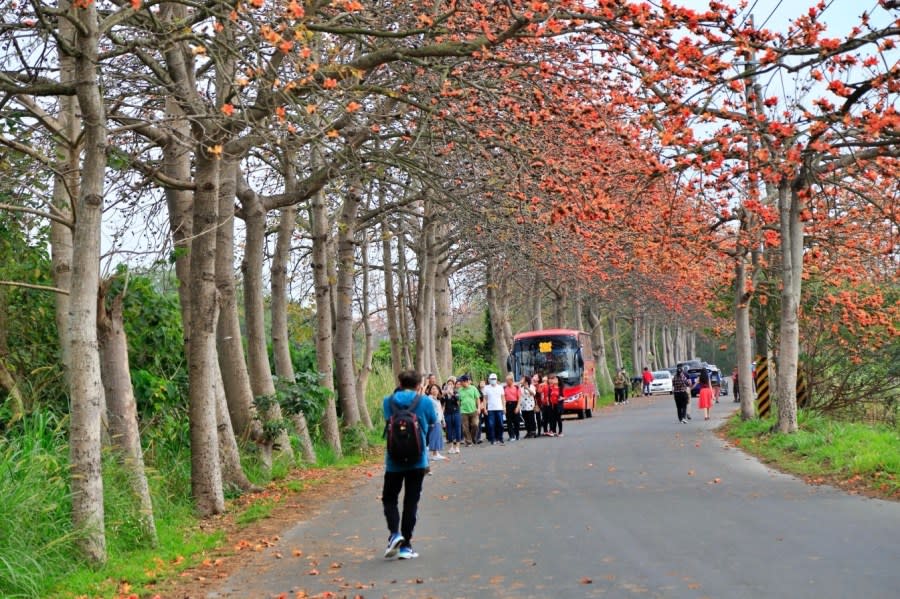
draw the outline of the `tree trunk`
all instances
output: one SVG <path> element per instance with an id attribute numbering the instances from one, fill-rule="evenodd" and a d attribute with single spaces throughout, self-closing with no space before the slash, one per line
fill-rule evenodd
<path id="1" fill-rule="evenodd" d="M 328 253 L 329 227 L 327 210 L 323 193 L 319 192 L 314 195 L 310 204 L 310 216 L 312 236 L 312 248 L 311 263 L 313 271 L 316 303 L 316 345 L 317 369 L 321 378 L 320 384 L 331 392 L 326 404 L 322 419 L 324 441 L 331 447 L 337 457 L 342 455 L 339 425 L 335 400 L 333 395 L 334 389 L 332 316 L 331 309 L 331 286 L 328 274 Z"/>
<path id="2" fill-rule="evenodd" d="M 635 313 L 632 323 L 632 356 L 634 367 L 635 377 L 639 374 L 645 364 L 644 353 L 644 348 L 642 344 L 643 338 L 643 317 Z"/>
<path id="3" fill-rule="evenodd" d="M 200 141 L 195 154 L 196 168 L 193 221 L 194 227 L 190 252 L 190 266 L 191 324 L 188 360 L 189 374 L 192 493 L 198 514 L 203 517 L 221 513 L 225 510 L 222 477 L 219 457 L 215 397 L 213 390 L 216 384 L 216 349 L 215 345 L 216 285 L 215 273 L 216 251 L 216 230 L 218 222 L 218 203 L 219 165 L 217 159 L 207 153 L 207 149 L 215 144 Z"/>
<path id="4" fill-rule="evenodd" d="M 416 335 L 415 354 L 416 358 L 415 367 L 419 373 L 424 374 L 430 367 L 431 346 L 433 341 L 431 334 L 431 323 L 434 313 L 435 229 L 432 211 L 432 201 L 426 198 L 418 256 L 419 277 L 418 282 L 418 291 L 416 301 L 415 327 Z"/>
<path id="5" fill-rule="evenodd" d="M 434 289 L 435 293 L 435 348 L 436 364 L 435 373 L 438 381 L 444 381 L 452 372 L 453 365 L 452 342 L 452 312 L 451 305 L 449 264 L 444 254 L 439 260 L 436 268 Z"/>
<path id="6" fill-rule="evenodd" d="M 612 342 L 613 356 L 616 369 L 620 368 L 624 368 L 624 363 L 622 358 L 622 354 L 619 334 L 618 321 L 617 317 L 614 314 L 609 317 L 610 331 Z"/>
<path id="7" fill-rule="evenodd" d="M 400 332 L 398 323 L 399 315 L 395 292 L 394 273 L 392 255 L 392 245 L 391 241 L 392 235 L 386 223 L 387 219 L 383 218 L 380 224 L 382 244 L 386 317 L 391 356 L 391 364 L 393 376 L 392 380 L 396 380 L 403 369 Z M 403 309 L 401 300 L 399 309 Z M 402 281 L 400 287 L 402 288 Z"/>
<path id="8" fill-rule="evenodd" d="M 360 190 L 351 185 L 344 198 L 338 220 L 337 247 L 337 284 L 334 291 L 336 310 L 335 332 L 333 349 L 336 383 L 342 414 L 343 424 L 348 427 L 353 427 L 360 423 L 361 417 L 356 395 L 356 375 L 353 362 L 354 349 L 353 330 L 353 301 L 356 272 L 355 266 L 356 248 L 355 239 L 357 218 L 362 199 Z"/>
<path id="9" fill-rule="evenodd" d="M 654 318 L 652 323 L 652 327 L 650 330 L 650 336 L 649 347 L 652 348 L 652 359 L 648 355 L 651 370 L 658 370 L 662 368 L 660 361 L 661 356 L 659 342 L 660 337 L 658 323 Z"/>
<path id="10" fill-rule="evenodd" d="M 397 237 L 398 247 L 398 266 L 399 290 L 397 302 L 400 330 L 400 343 L 403 362 L 403 370 L 409 369 L 413 367 L 412 355 L 410 349 L 409 333 L 410 329 L 408 316 L 410 311 L 410 300 L 409 273 L 407 265 L 405 237 L 405 225 L 401 224 L 401 228 Z"/>
<path id="11" fill-rule="evenodd" d="M 758 302 L 754 311 L 754 332 L 755 342 L 754 355 L 769 357 L 770 352 L 769 335 L 769 325 L 766 307 Z M 756 277 L 763 272 L 763 264 L 769 259 L 764 250 L 755 248 L 751 252 L 751 261 L 754 278 L 754 282 L 756 282 Z"/>
<path id="12" fill-rule="evenodd" d="M 660 328 L 660 345 L 661 351 L 660 358 L 662 363 L 667 366 L 674 364 L 671 358 L 671 342 L 669 325 L 663 323 Z"/>
<path id="13" fill-rule="evenodd" d="M 158 541 L 149 486 L 145 470 L 137 414 L 136 402 L 131 381 L 127 342 L 123 319 L 123 297 L 119 294 L 113 299 L 110 308 L 106 309 L 105 302 L 104 284 L 98 297 L 98 339 L 100 351 L 101 371 L 108 415 L 109 435 L 113 445 L 127 474 L 137 509 L 140 530 L 151 546 L 157 547 Z"/>
<path id="14" fill-rule="evenodd" d="M 221 369 L 218 361 L 213 360 L 214 376 L 214 387 L 212 391 L 215 400 L 218 446 L 223 485 L 234 490 L 249 492 L 254 492 L 261 489 L 249 480 L 243 470 L 241 462 L 239 448 L 231 420 L 224 388 Z"/>
<path id="15" fill-rule="evenodd" d="M 100 239 L 105 177 L 107 138 L 106 117 L 97 68 L 99 37 L 98 15 L 95 3 L 86 7 L 70 10 L 68 15 L 78 25 L 80 32 L 75 38 L 75 81 L 78 103 L 84 123 L 83 130 L 84 150 L 73 240 L 72 268 L 67 335 L 60 339 L 69 343 L 70 423 L 70 481 L 73 527 L 76 532 L 76 546 L 87 561 L 96 564 L 105 562 L 107 557 L 104 524 L 103 480 L 101 470 L 101 423 L 104 402 L 97 334 L 97 301 L 99 286 Z"/>
<path id="16" fill-rule="evenodd" d="M 503 339 L 506 350 L 506 354 L 502 356 L 501 369 L 505 370 L 507 356 L 513 345 L 514 339 L 514 335 L 509 315 L 510 311 L 511 294 L 510 289 L 510 277 L 504 276 L 500 284 L 501 319 L 500 322 Z"/>
<path id="17" fill-rule="evenodd" d="M 688 342 L 689 330 L 684 327 L 679 325 L 678 330 L 678 351 L 679 361 L 686 361 L 694 357 Z"/>
<path id="18" fill-rule="evenodd" d="M 362 259 L 362 284 L 361 303 L 362 321 L 364 334 L 363 355 L 356 376 L 356 396 L 358 403 L 361 420 L 367 429 L 372 429 L 373 425 L 366 400 L 367 382 L 372 369 L 374 347 L 373 334 L 371 324 L 370 305 L 369 301 L 370 293 L 369 248 L 368 241 L 364 240 L 361 253 Z"/>
<path id="19" fill-rule="evenodd" d="M 281 209 L 280 214 L 275 249 L 272 257 L 270 274 L 271 286 L 271 332 L 273 357 L 276 376 L 279 380 L 294 381 L 294 373 L 290 350 L 290 339 L 288 326 L 287 267 L 291 249 L 291 241 L 295 227 L 297 208 L 294 206 Z"/>
<path id="20" fill-rule="evenodd" d="M 566 295 L 565 290 L 554 290 L 554 319 L 556 328 L 564 328 L 566 324 L 565 313 Z"/>
<path id="21" fill-rule="evenodd" d="M 790 189 L 786 181 L 779 186 L 779 201 L 781 244 L 781 277 L 782 281 L 777 384 L 778 428 L 781 433 L 792 433 L 798 431 L 796 396 L 796 385 L 799 356 L 799 307 L 802 282 L 804 232 L 800 217 L 801 201 L 795 189 Z"/>
<path id="22" fill-rule="evenodd" d="M 167 188 L 165 192 L 170 229 L 173 242 L 173 251 L 182 319 L 183 332 L 185 339 L 185 355 L 189 354 L 190 308 L 190 243 L 193 226 L 192 204 L 193 194 L 189 191 Z M 171 97 L 167 97 L 165 102 L 166 110 L 166 120 L 169 124 L 170 132 L 168 142 L 163 148 L 163 173 L 174 179 L 186 181 L 191 180 L 191 160 L 190 149 L 186 142 L 191 134 L 189 125 L 177 103 Z"/>
<path id="23" fill-rule="evenodd" d="M 227 158 L 222 163 L 222 173 L 219 189 L 219 203 L 218 226 L 216 230 L 216 252 L 215 275 L 219 309 L 216 336 L 218 364 L 222 379 L 223 392 L 226 398 L 230 420 L 236 434 L 243 439 L 251 439 L 258 443 L 264 443 L 263 432 L 253 402 L 253 392 L 245 356 L 238 310 L 234 276 L 234 258 L 235 254 L 234 233 L 234 202 L 236 186 L 237 163 Z"/>
<path id="24" fill-rule="evenodd" d="M 510 351 L 504 332 L 504 320 L 509 320 L 503 306 L 503 301 L 501 297 L 502 290 L 495 271 L 496 266 L 492 261 L 488 261 L 486 277 L 487 287 L 486 296 L 493 335 L 494 364 L 504 373 L 506 368 L 506 361 Z"/>
<path id="25" fill-rule="evenodd" d="M 253 397 L 274 397 L 276 393 L 266 342 L 264 288 L 262 278 L 264 263 L 266 212 L 257 195 L 251 192 L 242 196 L 242 204 L 246 227 L 246 238 L 244 258 L 242 265 L 244 288 L 245 320 L 247 331 L 248 370 Z M 279 451 L 289 459 L 293 460 L 293 451 L 285 428 L 279 428 L 278 434 L 272 439 L 266 438 L 264 442 L 267 447 Z M 282 412 L 278 402 L 273 402 L 260 416 L 264 421 L 277 422 L 282 421 Z"/>
<path id="26" fill-rule="evenodd" d="M 271 296 L 273 354 L 275 365 L 275 373 L 280 381 L 292 382 L 296 378 L 290 353 L 290 342 L 287 313 L 288 304 L 287 297 L 287 265 L 297 214 L 296 206 L 282 209 L 279 223 L 277 240 L 271 268 Z M 290 416 L 299 439 L 301 456 L 304 462 L 314 464 L 317 460 L 314 446 L 305 415 L 302 411 Z"/>
<path id="27" fill-rule="evenodd" d="M 80 196 L 80 137 L 82 124 L 78 111 L 78 96 L 60 96 L 58 119 L 63 135 L 55 147 L 57 161 L 53 179 L 52 202 L 53 210 L 66 219 L 72 219 L 73 213 L 72 209 L 73 199 Z M 73 250 L 73 228 L 54 220 L 50 220 L 51 261 L 54 287 L 68 291 L 71 285 Z M 61 85 L 73 85 L 76 80 L 76 68 L 75 57 L 67 51 L 67 47 L 73 47 L 75 40 L 75 27 L 67 18 L 59 18 L 58 23 L 58 36 L 64 43 L 58 45 L 59 79 Z M 60 359 L 67 376 L 70 370 L 68 324 L 70 295 L 57 293 L 55 297 L 55 317 L 59 339 Z M 63 0 L 59 3 L 62 10 L 71 11 L 71 0 Z"/>
<path id="28" fill-rule="evenodd" d="M 600 388 L 603 392 L 607 392 L 613 389 L 613 379 L 610 372 L 608 363 L 604 329 L 604 320 L 592 306 L 588 311 L 588 322 L 591 328 L 592 349 L 596 366 L 594 367 L 600 376 L 599 383 Z"/>
<path id="29" fill-rule="evenodd" d="M 584 308 L 581 294 L 576 289 L 575 295 L 572 299 L 573 324 L 575 329 L 581 331 L 585 330 L 583 319 L 583 310 Z"/>
<path id="30" fill-rule="evenodd" d="M 736 355 L 738 374 L 738 389 L 733 390 L 739 393 L 741 404 L 741 416 L 744 421 L 755 417 L 755 406 L 751 368 L 751 350 L 749 307 L 750 294 L 746 292 L 746 283 L 745 260 L 744 256 L 738 256 L 736 260 L 735 277 L 735 293 Z"/>
<path id="31" fill-rule="evenodd" d="M 533 286 L 531 290 L 526 295 L 530 298 L 531 318 L 533 330 L 543 330 L 544 326 L 543 320 L 542 309 L 543 284 L 539 275 L 535 274 Z"/>

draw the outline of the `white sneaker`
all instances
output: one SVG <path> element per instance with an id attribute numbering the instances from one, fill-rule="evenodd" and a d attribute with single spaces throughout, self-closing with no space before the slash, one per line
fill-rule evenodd
<path id="1" fill-rule="evenodd" d="M 434 455 L 432 459 L 437 460 L 444 460 L 448 459 L 444 455 L 437 453 L 439 454 Z"/>

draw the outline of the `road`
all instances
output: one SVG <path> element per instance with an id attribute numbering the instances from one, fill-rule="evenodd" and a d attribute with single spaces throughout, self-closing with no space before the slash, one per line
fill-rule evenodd
<path id="1" fill-rule="evenodd" d="M 347 496 L 336 498 L 319 515 L 284 532 L 279 543 L 206 596 L 210 598 L 241 597 L 310 596 L 329 591 L 336 597 L 532 598 L 558 597 L 773 598 L 900 598 L 900 504 L 848 495 L 830 487 L 808 486 L 801 480 L 772 470 L 718 438 L 713 431 L 737 406 L 724 398 L 707 423 L 693 407 L 694 420 L 684 425 L 676 422 L 674 403 L 669 396 L 632 399 L 630 405 L 605 408 L 586 421 L 565 420 L 565 436 L 470 448 L 451 461 L 436 463 L 425 484 L 414 541 L 419 559 L 393 562 L 381 557 L 387 535 L 379 501 L 381 472 Z M 275 550 L 286 557 L 273 560 Z M 298 547 L 303 557 L 290 555 Z"/>

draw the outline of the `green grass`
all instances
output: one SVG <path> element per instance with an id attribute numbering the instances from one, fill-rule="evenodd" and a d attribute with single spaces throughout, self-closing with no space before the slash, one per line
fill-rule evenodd
<path id="1" fill-rule="evenodd" d="M 252 503 L 241 513 L 237 516 L 235 520 L 238 526 L 242 528 L 252 523 L 266 518 L 270 516 L 277 502 L 271 500 L 264 500 Z"/>
<path id="2" fill-rule="evenodd" d="M 225 541 L 224 533 L 203 530 L 193 510 L 190 489 L 189 427 L 184 413 L 166 413 L 146 423 L 142 432 L 158 537 L 158 547 L 149 547 L 140 530 L 137 513 L 125 473 L 111 454 L 103 455 L 104 493 L 108 563 L 94 569 L 76 559 L 75 536 L 71 529 L 71 502 L 69 497 L 67 419 L 38 413 L 26 417 L 0 439 L 0 597 L 112 597 L 122 593 L 119 585 L 126 580 L 135 594 L 152 596 L 154 583 L 198 564 Z M 372 430 L 353 429 L 342 431 L 344 455 L 339 458 L 320 438 L 316 438 L 317 468 L 346 469 L 377 459 L 383 449 L 381 399 L 395 388 L 391 369 L 381 367 L 372 372 L 367 399 L 374 426 Z M 263 468 L 253 451 L 245 451 L 242 460 L 248 478 L 257 485 L 273 484 L 288 492 L 298 492 L 327 480 L 293 478 L 297 465 L 277 455 L 270 472 Z M 230 504 L 237 525 L 243 527 L 267 518 L 278 505 L 278 499 L 261 498 L 246 505 Z"/>
<path id="3" fill-rule="evenodd" d="M 67 598 L 85 595 L 90 596 L 111 597 L 116 595 L 119 581 L 127 581 L 137 593 L 142 590 L 149 591 L 155 581 L 173 576 L 187 568 L 197 565 L 202 561 L 204 553 L 220 545 L 224 540 L 224 533 L 218 531 L 206 533 L 199 529 L 191 508 L 179 513 L 170 513 L 156 519 L 160 545 L 156 549 L 148 548 L 115 551 L 110 547 L 109 560 L 102 568 L 94 569 L 82 566 L 56 578 L 40 596 Z"/>
<path id="4" fill-rule="evenodd" d="M 47 578 L 57 572 L 70 569 L 75 538 L 70 528 L 70 501 L 68 491 L 68 454 L 65 432 L 65 421 L 44 414 L 26 417 L 17 424 L 17 429 L 0 438 L 0 523 L 0 597 L 32 597 L 41 595 Z"/>
<path id="5" fill-rule="evenodd" d="M 614 392 L 598 394 L 596 401 L 596 407 L 599 408 L 609 405 L 613 404 L 615 400 Z"/>
<path id="6" fill-rule="evenodd" d="M 900 495 L 900 433 L 896 427 L 871 425 L 843 422 L 801 411 L 799 417 L 800 430 L 792 434 L 783 434 L 771 432 L 775 423 L 774 419 L 741 421 L 736 415 L 727 427 L 728 436 L 745 449 L 789 472 L 815 478 L 819 477 L 839 484 L 848 482 L 882 495 L 895 497 Z"/>

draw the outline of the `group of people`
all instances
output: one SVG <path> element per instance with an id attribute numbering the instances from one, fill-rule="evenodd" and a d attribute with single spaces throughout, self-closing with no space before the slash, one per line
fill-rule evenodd
<path id="1" fill-rule="evenodd" d="M 688 410 L 693 382 L 688 376 L 683 367 L 678 367 L 672 379 L 673 393 L 676 405 L 677 418 L 682 424 L 691 419 Z M 704 370 L 700 372 L 698 380 L 699 388 L 698 407 L 703 411 L 705 420 L 710 420 L 710 411 L 713 403 L 718 403 L 717 391 L 713 386 L 708 373 Z M 619 368 L 613 380 L 615 401 L 616 404 L 627 404 L 630 379 L 623 368 Z M 644 367 L 641 378 L 643 396 L 650 396 L 650 384 L 653 380 L 653 376 L 648 367 Z"/>
<path id="2" fill-rule="evenodd" d="M 542 436 L 563 436 L 562 409 L 562 389 L 558 378 L 552 374 L 545 377 L 541 374 L 525 376 L 516 384 L 512 374 L 508 374 L 503 384 L 499 384 L 497 375 L 493 373 L 476 385 L 469 375 L 452 376 L 442 385 L 438 384 L 434 375 L 430 374 L 418 389 L 419 393 L 430 398 L 439 418 L 441 426 L 431 429 L 427 441 L 432 460 L 447 459 L 441 452 L 446 444 L 448 454 L 459 454 L 461 446 L 482 444 L 482 428 L 489 444 L 503 444 L 520 440 L 520 423 L 524 422 L 526 439 Z"/>
<path id="3" fill-rule="evenodd" d="M 403 462 L 386 453 L 382 500 L 389 536 L 384 558 L 414 559 L 418 556 L 411 544 L 423 482 L 429 471 L 429 451 L 434 460 L 447 459 L 440 452 L 444 447 L 444 434 L 449 447 L 447 454 L 459 454 L 461 444 L 469 446 L 481 443 L 482 422 L 488 442 L 492 445 L 505 443 L 503 426 L 504 414 L 506 422 L 506 441 L 520 440 L 520 419 L 525 422 L 525 439 L 542 436 L 563 437 L 562 406 L 562 385 L 556 375 L 523 377 L 517 384 L 510 373 L 501 386 L 496 374 L 490 374 L 486 380 L 474 385 L 470 376 L 450 377 L 444 385 L 439 385 L 432 374 L 423 382 L 419 373 L 404 370 L 398 377 L 399 387 L 383 401 L 383 413 L 387 423 L 396 410 L 409 410 L 416 415 L 422 450 L 418 460 Z M 402 514 L 399 507 L 399 494 L 405 487 Z"/>
<path id="4" fill-rule="evenodd" d="M 642 392 L 644 396 L 651 396 L 650 385 L 653 380 L 653 376 L 649 369 L 645 366 L 640 377 L 629 378 L 624 368 L 619 367 L 613 380 L 615 404 L 627 404 L 629 396 L 629 386 L 635 396 Z"/>
<path id="5" fill-rule="evenodd" d="M 448 454 L 459 454 L 461 445 L 469 446 L 481 443 L 482 423 L 490 445 L 504 444 L 503 418 L 505 414 L 507 442 L 520 439 L 520 417 L 525 423 L 525 438 L 563 435 L 562 406 L 562 387 L 556 375 L 523 377 L 517 384 L 511 374 L 500 385 L 496 374 L 490 374 L 487 380 L 474 385 L 470 376 L 451 377 L 441 386 L 432 374 L 423 382 L 421 376 L 412 370 L 399 374 L 399 388 L 383 401 L 384 420 L 389 421 L 395 410 L 405 409 L 415 412 L 422 451 L 417 460 L 402 463 L 386 453 L 382 503 L 389 533 L 384 558 L 412 559 L 418 557 L 411 544 L 423 482 L 429 471 L 429 451 L 434 460 L 447 459 L 440 452 L 444 447 L 444 436 L 449 447 Z M 680 366 L 672 379 L 678 420 L 683 423 L 690 419 L 688 412 L 691 381 Z M 709 376 L 704 370 L 700 375 L 699 407 L 708 421 L 715 396 Z M 614 380 L 616 403 L 627 402 L 628 378 L 620 368 Z M 399 494 L 405 486 L 402 516 L 399 507 Z"/>

